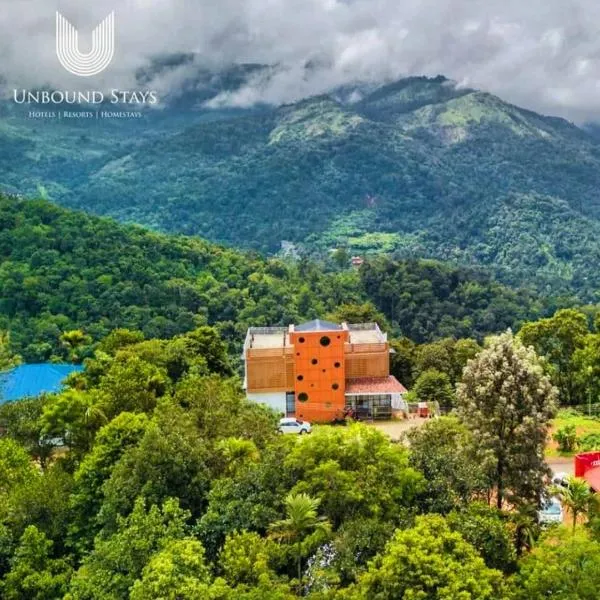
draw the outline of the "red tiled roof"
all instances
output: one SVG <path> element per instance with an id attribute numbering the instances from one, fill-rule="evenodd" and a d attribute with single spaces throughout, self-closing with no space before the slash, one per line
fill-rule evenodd
<path id="1" fill-rule="evenodd" d="M 369 377 L 346 379 L 346 394 L 362 394 L 407 393 L 406 389 L 393 375 L 385 377 Z"/>

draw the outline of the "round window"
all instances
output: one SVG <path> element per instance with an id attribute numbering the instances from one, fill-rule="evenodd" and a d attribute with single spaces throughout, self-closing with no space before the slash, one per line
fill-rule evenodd
<path id="1" fill-rule="evenodd" d="M 298 339 L 299 343 L 303 343 L 305 342 L 305 338 L 303 337 L 299 337 Z"/>
<path id="2" fill-rule="evenodd" d="M 333 383 L 332 385 L 332 389 L 334 390 L 338 390 L 339 388 L 339 384 L 337 383 Z"/>
<path id="3" fill-rule="evenodd" d="M 318 364 L 318 360 L 315 358 L 314 357 L 311 361 L 312 364 L 314 365 Z"/>
<path id="4" fill-rule="evenodd" d="M 335 362 L 334 365 L 335 368 L 339 368 L 341 367 L 341 363 L 339 362 Z"/>
<path id="5" fill-rule="evenodd" d="M 304 392 L 302 392 L 298 394 L 298 401 L 301 402 L 306 402 L 308 399 L 308 394 Z"/>
<path id="6" fill-rule="evenodd" d="M 329 337 L 327 336 L 322 336 L 320 339 L 320 344 L 325 347 L 330 345 L 331 341 Z"/>
<path id="7" fill-rule="evenodd" d="M 298 381 L 302 381 L 304 379 L 303 375 L 298 375 L 297 378 Z"/>

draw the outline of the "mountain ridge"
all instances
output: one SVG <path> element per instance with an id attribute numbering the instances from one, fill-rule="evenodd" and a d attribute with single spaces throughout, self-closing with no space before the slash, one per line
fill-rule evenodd
<path id="1" fill-rule="evenodd" d="M 600 213 L 600 145 L 594 136 L 563 119 L 538 115 L 481 91 L 459 88 L 441 76 L 435 78 L 413 77 L 365 91 L 359 98 L 351 88 L 277 107 L 247 110 L 150 113 L 142 124 L 109 124 L 97 133 L 73 127 L 66 132 L 26 128 L 14 119 L 0 119 L 0 136 L 11 150 L 0 155 L 0 185 L 31 195 L 42 185 L 48 197 L 65 205 L 112 216 L 168 232 L 199 235 L 220 243 L 274 253 L 282 240 L 290 240 L 312 253 L 326 253 L 332 247 L 347 246 L 351 251 L 366 254 L 384 252 L 397 256 L 421 256 L 493 268 L 509 284 L 527 283 L 554 293 L 578 293 L 583 300 L 595 300 L 600 278 L 591 272 L 599 257 Z M 234 87 L 244 81 L 242 73 L 232 79 Z"/>

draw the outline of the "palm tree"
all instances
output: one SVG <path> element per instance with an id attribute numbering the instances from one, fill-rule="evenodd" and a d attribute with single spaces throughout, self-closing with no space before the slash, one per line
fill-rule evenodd
<path id="1" fill-rule="evenodd" d="M 273 523 L 270 528 L 272 537 L 291 544 L 297 562 L 298 582 L 298 595 L 301 595 L 302 573 L 302 561 L 303 551 L 307 544 L 302 542 L 314 542 L 318 539 L 326 537 L 331 531 L 330 523 L 323 517 L 319 517 L 317 511 L 320 503 L 320 499 L 315 499 L 304 493 L 295 494 L 289 493 L 285 499 L 286 511 L 286 518 Z M 311 539 L 307 541 L 309 535 Z"/>
<path id="2" fill-rule="evenodd" d="M 511 516 L 511 520 L 514 525 L 514 541 L 517 558 L 521 557 L 524 550 L 529 550 L 533 547 L 535 540 L 539 534 L 539 528 L 536 524 L 535 517 L 537 511 L 534 506 L 529 504 L 519 506 L 515 512 Z"/>
<path id="3" fill-rule="evenodd" d="M 574 532 L 579 514 L 588 515 L 600 501 L 600 496 L 592 491 L 589 485 L 584 479 L 575 477 L 568 477 L 568 487 L 557 487 L 554 491 L 560 498 L 565 506 L 569 508 L 573 519 L 572 527 Z"/>

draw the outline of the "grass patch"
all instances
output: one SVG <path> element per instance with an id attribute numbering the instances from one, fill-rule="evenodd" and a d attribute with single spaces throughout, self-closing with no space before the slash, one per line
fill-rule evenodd
<path id="1" fill-rule="evenodd" d="M 546 449 L 546 457 L 573 457 L 578 451 L 567 453 L 559 451 L 556 441 L 552 437 L 555 432 L 567 425 L 575 425 L 577 436 L 579 438 L 589 433 L 600 434 L 600 419 L 596 417 L 589 417 L 581 414 L 569 409 L 564 409 L 558 412 L 557 418 L 553 419 Z"/>

